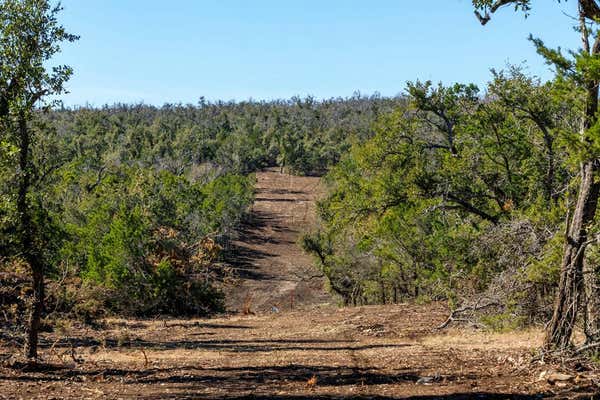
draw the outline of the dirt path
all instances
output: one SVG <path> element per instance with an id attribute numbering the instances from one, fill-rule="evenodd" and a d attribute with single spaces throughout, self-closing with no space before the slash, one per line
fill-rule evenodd
<path id="1" fill-rule="evenodd" d="M 324 281 L 316 276 L 320 275 L 313 265 L 313 259 L 301 250 L 297 243 L 300 235 L 308 230 L 315 222 L 315 201 L 319 193 L 319 177 L 300 177 L 280 173 L 275 169 L 256 173 L 256 198 L 249 218 L 240 229 L 238 241 L 234 241 L 227 260 L 234 268 L 238 277 L 237 284 L 226 288 L 227 309 L 234 311 L 242 310 L 245 302 L 253 312 L 289 311 L 291 309 L 303 309 L 332 304 L 334 299 L 324 290 Z"/>

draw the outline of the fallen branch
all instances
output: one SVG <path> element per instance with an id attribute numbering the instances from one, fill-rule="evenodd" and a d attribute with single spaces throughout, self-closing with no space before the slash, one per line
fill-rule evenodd
<path id="1" fill-rule="evenodd" d="M 462 313 L 469 311 L 477 311 L 494 306 L 498 306 L 501 304 L 497 302 L 492 302 L 482 305 L 463 306 L 452 311 L 448 317 L 445 322 L 438 326 L 436 329 L 440 330 L 446 328 L 451 322 L 456 321 L 457 316 Z"/>
<path id="2" fill-rule="evenodd" d="M 144 357 L 145 362 L 144 363 L 144 368 L 147 368 L 149 364 L 149 361 L 146 353 L 143 347 L 140 348 L 140 349 Z"/>
<path id="3" fill-rule="evenodd" d="M 600 347 L 600 342 L 595 342 L 585 345 L 583 345 L 579 347 L 574 350 L 574 354 L 579 354 L 588 350 Z"/>
<path id="4" fill-rule="evenodd" d="M 71 344 L 70 351 L 70 356 L 76 364 L 80 364 L 83 363 L 83 359 L 79 358 L 77 358 L 77 355 L 74 347 Z"/>
<path id="5" fill-rule="evenodd" d="M 62 357 L 55 349 L 56 344 L 60 341 L 60 338 L 57 338 L 49 349 L 49 353 L 54 354 L 58 360 L 62 363 L 64 363 L 64 361 Z"/>

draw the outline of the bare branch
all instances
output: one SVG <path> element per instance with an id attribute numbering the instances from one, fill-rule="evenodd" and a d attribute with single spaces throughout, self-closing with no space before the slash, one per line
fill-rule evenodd
<path id="1" fill-rule="evenodd" d="M 474 12 L 479 21 L 482 25 L 486 25 L 491 19 L 491 14 L 495 13 L 498 9 L 504 6 L 511 4 L 518 4 L 522 2 L 519 0 L 498 0 L 492 4 L 489 8 L 483 15 L 477 10 Z"/>

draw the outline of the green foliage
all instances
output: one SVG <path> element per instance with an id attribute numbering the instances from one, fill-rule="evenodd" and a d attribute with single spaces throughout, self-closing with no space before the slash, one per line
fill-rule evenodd
<path id="1" fill-rule="evenodd" d="M 512 3 L 513 7 L 514 7 L 515 11 L 521 10 L 526 12 L 531 9 L 531 0 L 516 0 L 508 2 L 502 2 L 508 4 Z M 495 3 L 498 3 L 497 0 L 473 0 L 472 3 L 476 9 L 485 10 L 487 11 L 488 9 L 493 8 Z"/>
<path id="2" fill-rule="evenodd" d="M 532 259 L 528 269 L 526 271 L 525 279 L 530 282 L 540 285 L 551 286 L 558 282 L 560 271 L 561 260 L 563 255 L 564 232 L 558 231 L 545 244 L 544 248 L 539 257 Z"/>
<path id="3" fill-rule="evenodd" d="M 269 102 L 209 103 L 201 99 L 198 105 L 166 105 L 160 108 L 142 105 L 115 105 L 101 108 L 55 109 L 47 113 L 35 113 L 32 127 L 37 145 L 32 150 L 33 182 L 36 190 L 32 196 L 45 212 L 38 213 L 47 262 L 46 268 L 52 278 L 69 276 L 73 283 L 69 290 L 72 295 L 56 295 L 77 309 L 76 314 L 88 319 L 104 311 L 134 314 L 179 313 L 203 313 L 222 309 L 222 295 L 212 287 L 218 273 L 215 259 L 207 260 L 200 250 L 205 239 L 211 238 L 224 245 L 253 199 L 253 171 L 275 165 L 297 173 L 320 173 L 336 163 L 352 143 L 370 138 L 372 121 L 404 100 L 357 96 L 346 99 L 334 99 L 318 102 L 311 98 Z M 19 151 L 11 142 L 3 139 L 0 149 L 0 184 L 3 190 L 0 200 L 0 257 L 13 257 L 18 249 L 14 239 L 17 217 L 16 200 L 13 193 Z M 77 297 L 76 293 L 87 293 L 90 299 Z"/>
<path id="4" fill-rule="evenodd" d="M 204 222 L 207 230 L 212 231 L 224 227 L 229 229 L 235 226 L 241 216 L 239 210 L 247 208 L 253 201 L 253 186 L 254 180 L 253 176 L 245 177 L 238 175 L 226 175 L 209 183 L 201 188 L 200 192 L 204 198 L 201 207 L 204 212 Z"/>
<path id="5" fill-rule="evenodd" d="M 511 67 L 506 71 L 494 72 L 485 97 L 481 99 L 474 85 L 433 86 L 430 82 L 408 83 L 409 103 L 381 116 L 374 125 L 375 136 L 365 142 L 356 144 L 326 176 L 329 195 L 319 203 L 320 229 L 304 239 L 302 247 L 316 255 L 333 288 L 348 302 L 380 302 L 409 297 L 458 301 L 458 297 L 485 291 L 509 273 L 514 290 L 525 286 L 525 280 L 533 285 L 531 290 L 543 292 L 556 283 L 556 273 L 540 267 L 548 246 L 558 247 L 554 237 L 560 228 L 564 214 L 564 188 L 569 184 L 570 166 L 563 143 L 576 117 L 570 113 L 578 99 L 571 93 L 566 96 L 561 82 L 542 83 L 523 74 L 520 68 Z M 549 273 L 544 281 L 535 277 Z"/>
<path id="6" fill-rule="evenodd" d="M 244 174 L 269 166 L 280 166 L 298 174 L 322 173 L 337 162 L 353 141 L 363 141 L 371 135 L 371 125 L 380 114 L 390 111 L 394 106 L 403 102 L 402 98 L 365 97 L 357 95 L 346 99 L 332 99 L 319 102 L 309 97 L 305 99 L 295 98 L 286 101 L 209 103 L 201 99 L 198 105 L 166 105 L 160 108 L 143 105 L 126 105 L 118 104 L 97 109 L 80 108 L 73 110 L 58 110 L 48 116 L 48 123 L 61 133 L 65 146 L 60 146 L 59 151 L 69 150 L 79 156 L 85 154 L 90 167 L 97 169 L 108 163 L 140 163 L 157 166 L 177 174 L 194 166 L 213 164 L 223 171 Z"/>
<path id="7" fill-rule="evenodd" d="M 527 323 L 526 319 L 522 316 L 507 311 L 499 314 L 486 315 L 481 318 L 481 322 L 490 330 L 496 332 L 507 332 L 526 327 Z"/>
<path id="8" fill-rule="evenodd" d="M 224 175 L 204 184 L 164 171 L 155 172 L 151 170 L 135 168 L 121 168 L 100 182 L 88 196 L 74 198 L 68 208 L 76 212 L 65 213 L 69 238 L 62 249 L 60 258 L 64 264 L 75 266 L 84 281 L 103 286 L 111 293 L 112 299 L 107 299 L 107 306 L 114 311 L 141 314 L 172 313 L 201 314 L 222 309 L 222 296 L 204 279 L 197 278 L 208 266 L 202 263 L 199 243 L 204 237 L 223 234 L 235 226 L 253 199 L 253 178 L 234 175 Z"/>

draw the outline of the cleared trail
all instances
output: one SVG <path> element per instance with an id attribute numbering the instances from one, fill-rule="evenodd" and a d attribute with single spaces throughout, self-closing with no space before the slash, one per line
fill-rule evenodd
<path id="1" fill-rule="evenodd" d="M 239 230 L 239 239 L 233 242 L 226 261 L 233 267 L 237 277 L 235 285 L 226 286 L 227 309 L 234 311 L 241 311 L 246 303 L 254 313 L 269 312 L 273 310 L 286 311 L 293 309 L 304 309 L 333 304 L 334 300 L 324 289 L 324 282 L 319 273 L 314 267 L 312 257 L 301 250 L 298 244 L 299 236 L 313 226 L 315 219 L 315 202 L 320 192 L 319 177 L 302 177 L 279 173 L 277 169 L 271 169 L 257 173 L 256 198 L 249 218 Z"/>

